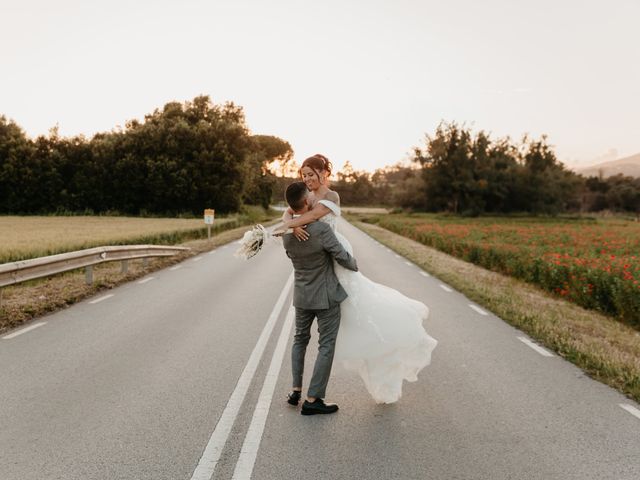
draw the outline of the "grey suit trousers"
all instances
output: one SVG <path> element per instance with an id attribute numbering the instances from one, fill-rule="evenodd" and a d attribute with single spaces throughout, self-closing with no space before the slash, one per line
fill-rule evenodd
<path id="1" fill-rule="evenodd" d="M 327 384 L 330 377 L 335 349 L 335 344 L 340 324 L 340 304 L 335 304 L 327 309 L 317 310 L 311 310 L 295 308 L 296 316 L 294 341 L 292 349 L 292 362 L 293 388 L 302 388 L 305 354 L 310 338 L 310 331 L 313 320 L 317 317 L 319 337 L 319 344 L 318 353 L 308 391 L 308 397 L 325 398 Z"/>

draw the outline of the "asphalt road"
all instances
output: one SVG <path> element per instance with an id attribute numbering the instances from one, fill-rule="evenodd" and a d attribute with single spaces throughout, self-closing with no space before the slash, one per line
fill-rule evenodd
<path id="1" fill-rule="evenodd" d="M 235 243 L 99 295 L 63 311 L 41 318 L 0 338 L 0 480 L 49 479 L 277 479 L 300 478 L 349 479 L 640 479 L 640 406 L 587 376 L 571 364 L 536 347 L 521 333 L 343 221 L 340 229 L 352 242 L 362 273 L 426 303 L 432 311 L 425 328 L 439 341 L 431 365 L 421 372 L 418 382 L 405 384 L 403 399 L 392 405 L 375 405 L 358 378 L 336 365 L 326 398 L 341 405 L 336 415 L 305 417 L 283 400 L 290 385 L 291 310 L 290 265 L 280 245 L 273 245 L 248 263 L 234 258 Z M 316 350 L 307 357 L 309 372 Z"/>

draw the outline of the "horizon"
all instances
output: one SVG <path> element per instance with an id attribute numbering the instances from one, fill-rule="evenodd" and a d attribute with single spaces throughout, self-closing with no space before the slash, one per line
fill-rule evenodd
<path id="1" fill-rule="evenodd" d="M 581 168 L 639 153 L 640 69 L 640 34 L 634 24 L 640 13 L 640 3 L 623 0 L 604 6 L 601 2 L 569 0 L 559 5 L 548 0 L 532 5 L 515 5 L 504 0 L 491 0 L 482 4 L 461 0 L 444 5 L 432 1 L 364 2 L 309 4 L 287 0 L 266 5 L 256 1 L 191 1 L 183 3 L 141 1 L 133 5 L 120 0 L 104 5 L 89 5 L 78 0 L 66 0 L 53 5 L 41 0 L 28 0 L 17 5 L 0 5 L 0 37 L 9 47 L 3 56 L 5 72 L 0 81 L 0 114 L 16 122 L 31 138 L 46 134 L 56 124 L 64 137 L 107 132 L 173 101 L 186 102 L 203 93 L 217 104 L 231 101 L 243 107 L 252 134 L 275 135 L 291 143 L 297 162 L 319 151 L 329 157 L 338 172 L 348 160 L 356 170 L 372 171 L 407 160 L 412 148 L 424 146 L 424 134 L 432 134 L 440 121 L 454 121 L 490 133 L 492 138 L 547 135 L 560 161 L 571 168 Z"/>

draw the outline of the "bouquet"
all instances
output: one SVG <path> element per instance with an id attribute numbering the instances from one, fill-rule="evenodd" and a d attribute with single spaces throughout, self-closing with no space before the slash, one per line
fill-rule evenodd
<path id="1" fill-rule="evenodd" d="M 253 226 L 250 230 L 246 232 L 240 242 L 240 246 L 234 254 L 235 257 L 247 260 L 253 257 L 259 253 L 263 247 L 266 241 L 270 236 L 269 232 L 260 224 L 258 224 Z"/>

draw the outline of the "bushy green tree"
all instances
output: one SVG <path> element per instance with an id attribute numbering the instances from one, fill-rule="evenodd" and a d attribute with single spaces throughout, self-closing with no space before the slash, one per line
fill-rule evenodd
<path id="1" fill-rule="evenodd" d="M 30 163 L 33 154 L 34 146 L 29 140 L 22 129 L 14 122 L 0 115 L 0 211 L 21 213 L 25 211 L 25 201 L 23 197 L 23 192 L 31 187 L 30 176 L 34 167 Z"/>
<path id="2" fill-rule="evenodd" d="M 566 169 L 557 159 L 553 150 L 544 137 L 534 141 L 525 136 L 519 144 L 514 144 L 508 137 L 494 141 L 483 130 L 474 135 L 468 128 L 454 123 L 441 123 L 433 136 L 427 135 L 425 148 L 415 148 L 413 160 L 421 165 L 425 186 L 426 210 L 445 211 L 473 215 L 489 212 L 496 213 L 522 212 L 554 214 L 579 206 L 578 193 L 582 185 L 580 177 Z"/>
<path id="3" fill-rule="evenodd" d="M 605 179 L 601 176 L 593 176 L 585 179 L 583 206 L 584 210 L 597 211 L 607 210 L 633 213 L 640 216 L 640 179 L 619 174 Z"/>
<path id="4" fill-rule="evenodd" d="M 417 147 L 414 151 L 414 160 L 422 166 L 427 196 L 427 210 L 447 210 L 457 213 L 466 209 L 470 204 L 473 188 L 473 172 L 471 152 L 471 139 L 469 130 L 454 123 L 448 125 L 442 124 L 438 126 L 434 136 L 426 136 L 426 149 L 422 150 Z"/>
<path id="5" fill-rule="evenodd" d="M 243 201 L 267 205 L 271 195 L 272 175 L 268 167 L 275 161 L 289 161 L 293 155 L 290 144 L 276 137 L 250 135 L 242 108 L 232 103 L 216 106 L 208 96 L 199 96 L 185 103 L 171 102 L 144 117 L 144 121 L 128 121 L 125 127 L 98 134 L 89 140 L 83 137 L 61 138 L 55 129 L 48 135 L 30 141 L 18 126 L 0 116 L 0 213 L 34 213 L 64 211 L 120 212 L 130 214 L 173 214 L 183 212 L 201 213 L 204 208 L 214 208 L 221 213 L 238 211 Z"/>
<path id="6" fill-rule="evenodd" d="M 245 186 L 243 199 L 245 203 L 250 204 L 261 205 L 266 208 L 270 205 L 276 184 L 274 169 L 285 169 L 287 164 L 293 159 L 293 150 L 289 143 L 275 136 L 259 135 L 251 136 L 252 147 L 245 163 Z"/>

